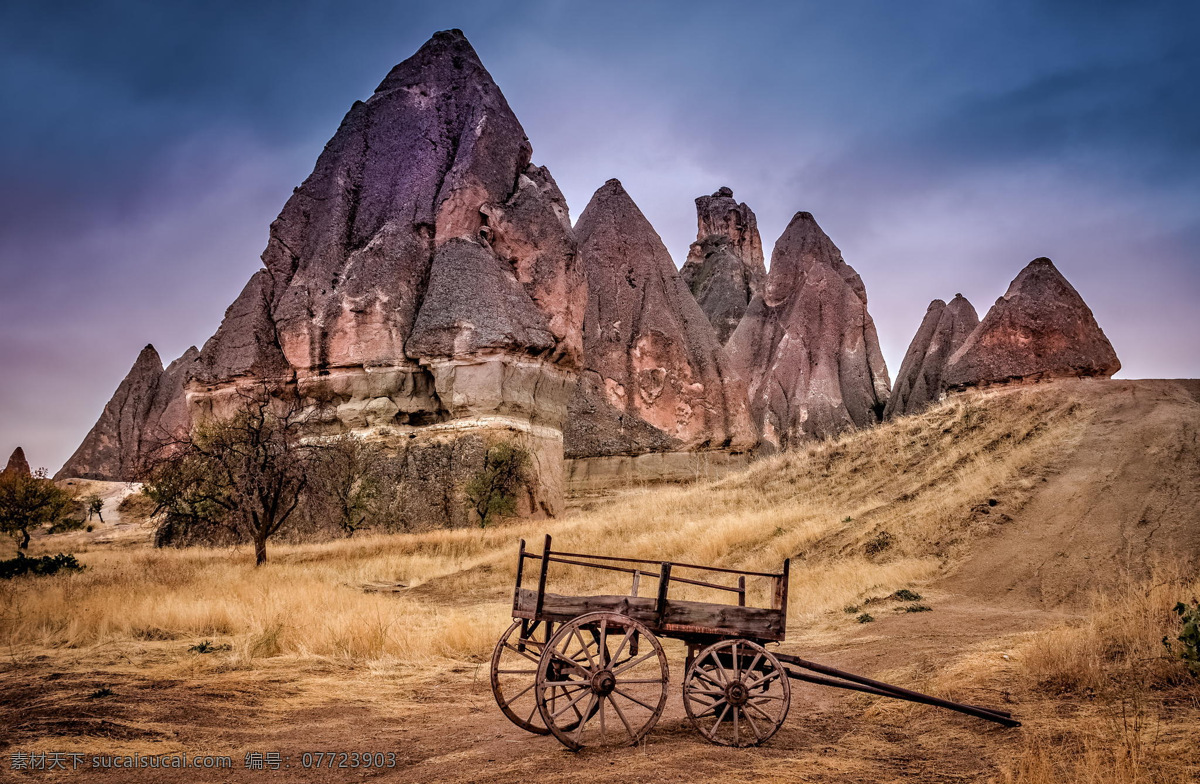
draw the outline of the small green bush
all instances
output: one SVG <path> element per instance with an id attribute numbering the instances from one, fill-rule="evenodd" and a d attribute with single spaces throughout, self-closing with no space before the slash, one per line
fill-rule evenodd
<path id="1" fill-rule="evenodd" d="M 923 597 L 919 594 L 908 589 L 901 589 L 892 594 L 892 598 L 899 600 L 911 602 L 920 601 Z"/>
<path id="2" fill-rule="evenodd" d="M 189 652 L 199 654 L 206 654 L 223 651 L 231 650 L 231 646 L 226 644 L 222 645 L 215 645 L 209 640 L 205 640 L 188 648 Z"/>
<path id="3" fill-rule="evenodd" d="M 492 446 L 487 450 L 483 468 L 466 485 L 464 489 L 470 509 L 474 512 L 481 527 L 485 527 L 496 519 L 512 515 L 517 509 L 518 490 L 529 481 L 528 473 L 531 457 L 527 450 L 506 442 L 502 442 Z"/>
<path id="4" fill-rule="evenodd" d="M 103 687 L 95 691 L 89 695 L 88 699 L 100 699 L 110 697 L 115 695 L 114 691 L 107 687 Z"/>
<path id="5" fill-rule="evenodd" d="M 45 556 L 29 558 L 18 552 L 17 558 L 0 561 L 0 579 L 9 579 L 20 576 L 29 575 L 41 576 L 52 575 L 60 571 L 80 571 L 84 568 L 73 555 L 61 553 L 53 556 Z"/>
<path id="6" fill-rule="evenodd" d="M 861 624 L 873 622 L 875 619 L 871 614 L 867 613 L 863 613 L 857 617 L 857 621 Z"/>
<path id="7" fill-rule="evenodd" d="M 1173 644 L 1168 638 L 1164 636 L 1162 642 L 1169 652 L 1176 655 L 1184 661 L 1187 668 L 1193 676 L 1200 678 L 1200 601 L 1193 599 L 1190 605 L 1182 602 L 1177 603 L 1173 609 L 1180 619 L 1182 624 L 1181 632 L 1177 638 L 1178 645 Z"/>
<path id="8" fill-rule="evenodd" d="M 873 556 L 883 552 L 892 547 L 895 541 L 894 537 L 890 532 L 885 529 L 880 531 L 870 540 L 864 546 L 864 551 L 866 555 Z"/>
<path id="9" fill-rule="evenodd" d="M 848 605 L 842 609 L 844 613 L 853 615 L 860 612 L 860 606 L 856 605 Z"/>
<path id="10" fill-rule="evenodd" d="M 55 534 L 64 533 L 77 530 L 82 530 L 85 525 L 84 520 L 69 518 L 65 518 L 50 526 L 48 530 L 48 534 Z"/>
<path id="11" fill-rule="evenodd" d="M 932 611 L 932 608 L 926 605 L 920 604 L 912 604 L 914 605 L 909 605 L 904 608 L 904 613 L 915 613 Z"/>

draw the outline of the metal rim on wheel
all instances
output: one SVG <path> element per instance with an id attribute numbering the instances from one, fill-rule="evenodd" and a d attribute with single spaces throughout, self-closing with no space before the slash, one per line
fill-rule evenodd
<path id="1" fill-rule="evenodd" d="M 706 739 L 715 744 L 742 747 L 760 745 L 773 736 L 783 723 L 790 707 L 790 683 L 779 661 L 761 645 L 744 639 L 720 641 L 702 650 L 696 657 L 685 678 L 683 692 L 685 710 L 692 724 Z"/>
<path id="2" fill-rule="evenodd" d="M 543 735 L 550 734 L 539 713 L 535 690 L 538 665 L 545 642 L 534 641 L 532 637 L 537 628 L 537 621 L 528 626 L 528 636 L 522 637 L 523 622 L 517 619 L 498 640 L 491 659 L 491 685 L 496 702 L 506 717 L 517 726 L 532 733 Z"/>
<path id="3" fill-rule="evenodd" d="M 542 720 L 552 734 L 569 749 L 578 750 L 588 746 L 635 745 L 655 726 L 665 706 L 669 673 L 666 657 L 658 640 L 642 623 L 619 613 L 597 612 L 580 616 L 563 624 L 545 646 L 538 666 L 536 693 Z"/>

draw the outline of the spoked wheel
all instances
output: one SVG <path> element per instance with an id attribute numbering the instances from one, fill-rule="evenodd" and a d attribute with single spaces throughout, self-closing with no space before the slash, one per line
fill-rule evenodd
<path id="1" fill-rule="evenodd" d="M 760 745 L 775 734 L 785 719 L 790 706 L 790 686 L 786 673 L 773 655 L 761 646 L 747 640 L 725 640 L 707 647 L 698 654 L 685 679 L 683 692 L 685 709 L 691 722 L 706 739 L 716 744 L 741 747 Z"/>
<path id="2" fill-rule="evenodd" d="M 536 694 L 543 722 L 559 741 L 573 751 L 587 746 L 635 745 L 653 728 L 665 706 L 669 673 L 665 655 L 657 639 L 643 624 L 627 616 L 608 611 L 583 615 L 561 625 L 544 649 L 538 667 Z"/>
<path id="3" fill-rule="evenodd" d="M 532 639 L 542 623 L 516 620 L 498 640 L 491 659 L 491 685 L 497 704 L 505 715 L 517 726 L 532 733 L 544 735 L 549 733 L 539 713 L 535 690 L 538 663 L 545 645 L 545 638 L 550 636 L 548 625 L 542 629 L 543 641 Z"/>

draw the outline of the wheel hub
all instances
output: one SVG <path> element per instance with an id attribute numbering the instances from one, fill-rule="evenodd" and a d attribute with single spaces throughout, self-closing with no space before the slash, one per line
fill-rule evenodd
<path id="1" fill-rule="evenodd" d="M 727 701 L 734 706 L 739 706 L 743 705 L 748 701 L 749 693 L 748 689 L 742 681 L 738 680 L 729 684 L 725 689 Z"/>
<path id="2" fill-rule="evenodd" d="M 615 689 L 616 681 L 615 677 L 610 670 L 605 669 L 598 672 L 592 677 L 592 689 L 594 693 L 600 696 L 607 696 Z"/>

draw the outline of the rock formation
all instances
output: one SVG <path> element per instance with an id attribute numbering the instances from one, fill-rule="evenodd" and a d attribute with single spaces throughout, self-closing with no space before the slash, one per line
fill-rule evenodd
<path id="1" fill-rule="evenodd" d="M 766 278 L 763 250 L 755 215 L 746 204 L 735 202 L 731 188 L 722 187 L 715 194 L 696 198 L 698 230 L 696 242 L 691 245 L 687 259 L 681 271 L 682 278 L 693 294 L 716 331 L 719 341 L 724 344 L 736 328 L 753 296 L 761 291 Z"/>
<path id="2" fill-rule="evenodd" d="M 829 436 L 846 429 L 871 425 L 881 418 L 890 392 L 888 376 L 862 282 L 809 212 L 797 212 L 776 244 L 764 291 L 753 298 L 727 347 L 738 371 L 748 381 L 750 409 L 764 441 L 786 448 L 806 438 Z"/>
<path id="3" fill-rule="evenodd" d="M 885 418 L 916 413 L 938 400 L 945 391 L 943 378 L 948 360 L 962 345 L 979 322 L 975 309 L 960 293 L 948 305 L 938 298 L 932 301 L 922 322 L 905 355 L 884 412 Z"/>
<path id="4" fill-rule="evenodd" d="M 144 462 L 162 445 L 185 435 L 191 424 L 184 391 L 185 383 L 200 353 L 193 346 L 164 370 L 158 353 L 151 344 L 143 348 L 134 364 L 104 409 L 99 419 L 72 456 L 54 478 L 81 478 L 114 481 L 131 481 L 138 478 Z"/>
<path id="5" fill-rule="evenodd" d="M 585 373 L 571 404 L 565 433 L 567 457 L 597 457 L 699 449 L 746 450 L 756 439 L 746 406 L 744 384 L 738 379 L 707 318 L 681 279 L 661 239 L 618 180 L 612 179 L 597 191 L 574 227 L 587 279 L 588 298 L 584 334 Z"/>
<path id="6" fill-rule="evenodd" d="M 435 506 L 413 511 L 412 525 L 465 525 L 466 508 L 456 490 L 481 466 L 487 443 L 507 438 L 530 450 L 535 474 L 521 512 L 554 515 L 562 505 L 562 424 L 580 363 L 586 290 L 565 202 L 548 170 L 530 164 L 532 147 L 500 91 L 460 30 L 436 33 L 415 55 L 393 69 L 366 102 L 355 102 L 318 159 L 314 171 L 293 194 L 272 226 L 263 262 L 203 349 L 186 395 L 194 418 L 227 416 L 247 386 L 293 386 L 311 406 L 309 419 L 313 435 L 349 432 L 383 441 L 407 455 L 415 497 L 440 499 Z"/>
<path id="7" fill-rule="evenodd" d="M 14 473 L 26 476 L 31 476 L 31 470 L 22 448 L 18 446 L 11 455 L 4 469 L 0 474 L 9 474 Z"/>
<path id="8" fill-rule="evenodd" d="M 1110 377 L 1122 367 L 1113 348 L 1080 295 L 1047 258 L 1037 258 L 1023 269 L 950 359 L 943 379 L 948 387 L 958 388 L 1016 381 L 1031 381 L 1064 377 Z"/>

